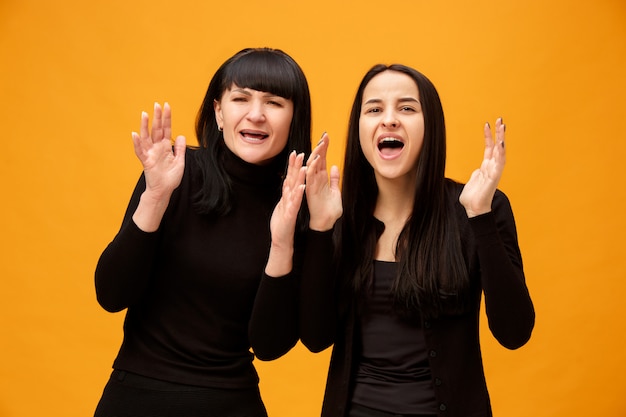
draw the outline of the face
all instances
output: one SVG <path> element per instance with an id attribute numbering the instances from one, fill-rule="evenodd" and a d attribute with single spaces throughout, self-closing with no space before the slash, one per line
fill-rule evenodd
<path id="1" fill-rule="evenodd" d="M 403 73 L 387 70 L 373 77 L 364 89 L 359 124 L 360 145 L 366 158 L 375 171 L 377 182 L 383 179 L 396 180 L 414 180 L 417 167 L 417 161 L 422 147 L 424 135 L 424 120 L 417 85 L 411 77 Z"/>
<path id="2" fill-rule="evenodd" d="M 246 162 L 260 165 L 267 164 L 283 150 L 287 144 L 293 113 L 293 101 L 268 93 L 232 85 L 230 89 L 226 90 L 219 101 L 215 101 L 214 105 L 217 123 L 223 130 L 223 135 L 226 146 L 235 154 Z"/>

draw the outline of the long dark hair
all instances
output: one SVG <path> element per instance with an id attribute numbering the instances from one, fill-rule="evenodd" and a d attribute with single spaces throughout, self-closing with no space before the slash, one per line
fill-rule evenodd
<path id="1" fill-rule="evenodd" d="M 289 151 L 295 150 L 299 153 L 303 152 L 308 156 L 311 151 L 311 107 L 309 87 L 302 69 L 292 58 L 281 50 L 268 48 L 248 48 L 237 53 L 222 64 L 211 80 L 196 119 L 196 133 L 199 144 L 198 160 L 201 171 L 201 187 L 195 196 L 194 206 L 200 213 L 220 215 L 230 212 L 231 207 L 231 189 L 230 180 L 223 166 L 222 157 L 225 146 L 215 118 L 214 101 L 219 100 L 224 92 L 234 84 L 242 88 L 247 88 L 271 93 L 292 100 L 294 111 L 287 144 L 284 150 L 276 157 L 275 164 L 283 169 L 286 165 Z"/>
<path id="2" fill-rule="evenodd" d="M 466 307 L 469 284 L 468 272 L 461 248 L 461 243 L 453 207 L 447 191 L 445 174 L 446 144 L 445 122 L 442 105 L 436 89 L 429 79 L 413 68 L 397 64 L 387 66 L 381 64 L 373 67 L 367 72 L 359 85 L 350 116 L 346 149 L 342 189 L 344 212 L 338 235 L 344 274 L 351 277 L 351 287 L 358 293 L 370 287 L 372 281 L 374 252 L 380 232 L 373 217 L 378 191 L 373 169 L 366 159 L 361 149 L 359 137 L 359 123 L 364 89 L 375 76 L 385 71 L 395 71 L 410 76 L 417 85 L 424 118 L 424 137 L 416 172 L 416 190 L 412 214 L 401 232 L 396 249 L 396 256 L 398 263 L 398 275 L 392 287 L 396 310 L 410 314 L 419 313 L 425 317 L 436 317 L 444 313 L 464 311 Z"/>

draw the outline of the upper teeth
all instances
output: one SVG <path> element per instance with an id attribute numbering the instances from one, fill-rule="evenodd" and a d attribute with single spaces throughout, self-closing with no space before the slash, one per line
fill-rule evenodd
<path id="1" fill-rule="evenodd" d="M 381 140 L 381 142 L 389 142 L 398 141 L 398 139 L 390 137 L 386 137 Z"/>

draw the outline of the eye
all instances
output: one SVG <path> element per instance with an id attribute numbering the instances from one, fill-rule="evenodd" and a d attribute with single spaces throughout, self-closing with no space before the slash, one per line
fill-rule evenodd
<path id="1" fill-rule="evenodd" d="M 403 112 L 414 112 L 416 111 L 415 108 L 414 108 L 410 106 L 402 106 L 401 108 L 400 106 L 400 111 Z"/>
<path id="2" fill-rule="evenodd" d="M 278 107 L 283 107 L 283 103 L 279 101 L 275 100 L 269 100 L 266 102 L 270 105 Z"/>
<path id="3" fill-rule="evenodd" d="M 380 107 L 369 107 L 371 108 L 366 108 L 364 111 L 365 114 L 372 114 L 379 113 L 382 111 Z"/>
<path id="4" fill-rule="evenodd" d="M 248 100 L 249 99 L 245 96 L 233 96 L 231 100 L 234 102 L 247 102 Z"/>

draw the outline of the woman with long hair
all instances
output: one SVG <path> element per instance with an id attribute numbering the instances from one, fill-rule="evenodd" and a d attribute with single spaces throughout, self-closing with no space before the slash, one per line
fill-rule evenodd
<path id="1" fill-rule="evenodd" d="M 483 293 L 490 331 L 505 348 L 516 349 L 528 342 L 534 325 L 534 308 L 526 285 L 513 214 L 507 196 L 497 188 L 505 163 L 505 126 L 500 117 L 495 123 L 495 139 L 488 123 L 484 127 L 485 145 L 483 162 L 465 185 L 445 178 L 446 141 L 444 116 L 440 98 L 433 84 L 422 73 L 403 65 L 377 65 L 367 72 L 358 89 L 351 112 L 341 192 L 336 168 L 331 169 L 329 181 L 324 158 L 310 158 L 308 164 L 306 195 L 310 211 L 326 221 L 316 224 L 307 245 L 301 288 L 301 340 L 311 351 L 318 352 L 334 344 L 322 412 L 323 417 L 373 417 L 410 416 L 491 417 L 491 407 L 484 374 L 479 341 L 479 312 Z M 317 153 L 324 157 L 329 142 L 325 136 Z"/>

